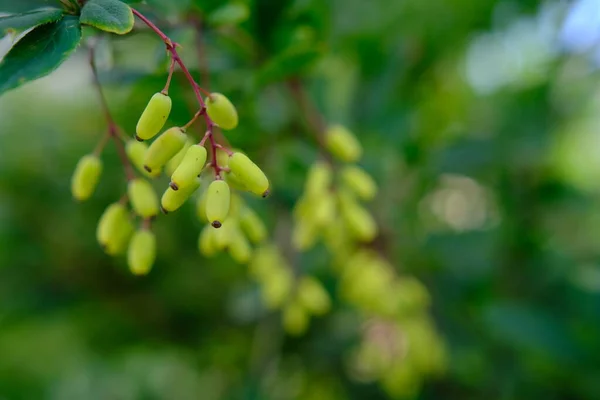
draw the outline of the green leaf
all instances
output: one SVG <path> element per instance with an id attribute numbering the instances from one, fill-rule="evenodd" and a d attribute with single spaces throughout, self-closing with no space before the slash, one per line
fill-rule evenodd
<path id="1" fill-rule="evenodd" d="M 90 0 L 83 6 L 80 18 L 81 24 L 86 24 L 104 31 L 119 34 L 125 34 L 131 31 L 134 25 L 134 17 L 131 8 L 126 4 L 118 0 Z"/>
<path id="2" fill-rule="evenodd" d="M 17 87 L 27 82 L 43 77 L 57 68 L 77 47 L 81 39 L 81 30 L 77 17 L 67 16 L 61 20 L 36 27 L 17 43 L 13 47 L 0 63 L 0 93 Z"/>
<path id="3" fill-rule="evenodd" d="M 250 14 L 250 10 L 246 4 L 236 2 L 234 3 L 230 3 L 223 6 L 211 13 L 208 19 L 209 23 L 216 25 L 234 25 L 239 24 L 245 21 L 249 18 Z"/>
<path id="4" fill-rule="evenodd" d="M 4 17 L 0 17 L 0 35 L 13 32 L 18 33 L 28 29 L 39 25 L 57 21 L 62 17 L 62 10 L 54 8 L 49 8 L 47 9 L 41 9 L 19 14 L 10 15 Z"/>

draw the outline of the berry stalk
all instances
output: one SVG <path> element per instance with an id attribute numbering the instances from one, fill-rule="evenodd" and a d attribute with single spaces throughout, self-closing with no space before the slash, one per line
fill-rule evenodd
<path id="1" fill-rule="evenodd" d="M 192 88 L 202 111 L 207 108 L 200 92 L 205 92 L 194 79 L 183 61 L 180 57 L 177 51 L 177 44 L 175 43 L 153 23 L 136 9 L 132 8 L 133 13 L 137 17 L 153 31 L 158 35 L 165 44 L 167 51 L 169 52 L 174 63 L 178 64 Z M 221 178 L 220 174 L 222 170 L 218 164 L 216 155 L 217 149 L 217 144 L 214 136 L 213 129 L 215 125 L 206 112 L 202 112 L 202 116 L 204 117 L 207 128 L 205 136 L 201 141 L 202 145 L 207 138 L 210 143 L 212 160 L 211 165 L 215 172 L 215 176 L 219 179 Z"/>

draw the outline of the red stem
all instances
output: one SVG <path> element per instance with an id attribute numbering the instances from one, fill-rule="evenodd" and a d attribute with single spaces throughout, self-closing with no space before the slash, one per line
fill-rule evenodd
<path id="1" fill-rule="evenodd" d="M 93 75 L 94 83 L 100 99 L 102 110 L 108 125 L 108 135 L 113 139 L 121 162 L 123 166 L 126 177 L 128 181 L 135 179 L 135 174 L 127 155 L 123 144 L 120 139 L 118 127 L 111 115 L 107 102 L 102 90 L 97 71 L 93 47 L 90 47 L 89 56 L 89 60 Z"/>
<path id="2" fill-rule="evenodd" d="M 194 79 L 176 50 L 177 44 L 175 43 L 153 23 L 138 11 L 136 9 L 132 8 L 133 13 L 152 30 L 158 35 L 165 44 L 167 49 L 171 54 L 172 60 L 177 63 L 186 77 L 192 88 L 200 106 L 201 110 L 206 110 L 206 105 L 201 95 L 200 90 L 206 93 L 206 91 L 200 87 Z M 220 174 L 222 170 L 218 164 L 216 156 L 216 142 L 214 138 L 213 129 L 215 125 L 206 112 L 201 113 L 205 120 L 207 127 L 206 135 L 210 141 L 211 147 L 212 161 L 210 165 L 214 168 L 216 178 L 219 179 L 221 178 Z M 200 142 L 203 143 L 205 138 Z"/>

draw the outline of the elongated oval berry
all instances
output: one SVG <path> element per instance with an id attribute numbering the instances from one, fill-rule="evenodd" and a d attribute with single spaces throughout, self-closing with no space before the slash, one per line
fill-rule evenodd
<path id="1" fill-rule="evenodd" d="M 362 148 L 356 137 L 346 128 L 340 125 L 332 125 L 325 133 L 325 143 L 328 150 L 336 157 L 345 162 L 355 162 L 362 156 Z"/>
<path id="2" fill-rule="evenodd" d="M 363 200 L 370 200 L 377 194 L 377 185 L 373 179 L 369 174 L 359 167 L 353 165 L 349 166 L 345 166 L 341 172 L 341 176 L 343 183 Z"/>
<path id="3" fill-rule="evenodd" d="M 223 222 L 226 218 L 229 212 L 231 195 L 229 185 L 224 180 L 215 180 L 208 187 L 206 196 L 206 212 L 207 218 L 213 227 L 220 228 Z"/>
<path id="4" fill-rule="evenodd" d="M 329 190 L 333 180 L 333 172 L 331 166 L 325 162 L 319 161 L 312 165 L 308 172 L 305 185 L 305 191 L 308 196 L 310 196 L 321 193 L 325 191 Z"/>
<path id="5" fill-rule="evenodd" d="M 329 295 L 320 282 L 312 277 L 305 276 L 301 280 L 298 286 L 297 293 L 299 303 L 309 312 L 315 315 L 322 315 L 328 312 L 331 306 L 331 301 Z"/>
<path id="6" fill-rule="evenodd" d="M 269 273 L 262 276 L 262 298 L 264 303 L 267 308 L 273 310 L 281 307 L 289 298 L 290 293 L 293 289 L 294 277 L 291 272 L 289 266 L 280 263 L 268 272 Z"/>
<path id="7" fill-rule="evenodd" d="M 172 105 L 171 97 L 162 93 L 155 93 L 152 97 L 143 112 L 136 126 L 136 139 L 140 141 L 147 140 L 158 134 L 163 127 L 170 113 Z"/>
<path id="8" fill-rule="evenodd" d="M 223 129 L 228 130 L 234 129 L 238 124 L 238 115 L 236 109 L 226 96 L 220 93 L 212 93 L 205 99 L 206 111 L 211 120 Z"/>
<path id="9" fill-rule="evenodd" d="M 314 195 L 310 202 L 311 203 L 310 212 L 307 216 L 317 226 L 324 227 L 333 222 L 336 212 L 336 203 L 334 195 L 327 191 L 322 192 Z"/>
<path id="10" fill-rule="evenodd" d="M 144 159 L 144 168 L 149 172 L 161 168 L 183 148 L 187 140 L 187 136 L 182 128 L 178 127 L 174 127 L 167 130 L 158 137 L 149 147 Z"/>
<path id="11" fill-rule="evenodd" d="M 233 259 L 237 262 L 241 264 L 245 264 L 249 262 L 252 255 L 252 250 L 250 245 L 248 241 L 239 228 L 232 232 L 228 247 L 229 253 Z"/>
<path id="12" fill-rule="evenodd" d="M 215 242 L 215 236 L 218 231 L 216 231 L 207 224 L 202 230 L 199 236 L 198 243 L 198 247 L 201 254 L 207 257 L 211 257 L 217 253 L 218 249 Z"/>
<path id="13" fill-rule="evenodd" d="M 126 152 L 133 165 L 143 174 L 148 177 L 153 178 L 160 176 L 162 170 L 156 169 L 150 173 L 144 169 L 144 160 L 148 147 L 145 143 L 134 140 L 128 140 L 125 146 Z"/>
<path id="14" fill-rule="evenodd" d="M 254 211 L 247 207 L 243 207 L 240 216 L 240 225 L 242 229 L 253 243 L 260 243 L 266 238 L 267 234 L 267 230 L 263 222 L 260 218 Z"/>
<path id="15" fill-rule="evenodd" d="M 263 197 L 267 196 L 269 192 L 269 182 L 266 176 L 262 170 L 244 154 L 236 151 L 229 159 L 229 167 L 231 171 L 249 191 Z"/>
<path id="16" fill-rule="evenodd" d="M 214 241 L 213 243 L 217 251 L 221 251 L 225 249 L 229 244 L 232 237 L 231 233 L 235 230 L 235 226 L 238 222 L 233 219 L 229 217 L 225 222 L 224 221 L 219 229 L 215 229 L 211 228 L 214 233 Z"/>
<path id="17" fill-rule="evenodd" d="M 159 204 L 157 195 L 149 182 L 141 178 L 136 178 L 128 183 L 128 194 L 132 207 L 136 214 L 144 218 L 150 218 L 156 216 L 159 211 Z"/>
<path id="18" fill-rule="evenodd" d="M 189 185 L 182 189 L 176 190 L 169 186 L 164 193 L 161 199 L 161 210 L 164 213 L 173 212 L 180 208 L 191 196 L 200 186 L 201 182 L 200 178 L 196 176 L 194 179 L 193 183 Z"/>
<path id="19" fill-rule="evenodd" d="M 102 161 L 96 155 L 90 154 L 82 157 L 77 164 L 71 180 L 71 187 L 73 196 L 76 200 L 83 201 L 88 199 L 93 193 L 96 187 L 102 171 Z"/>
<path id="20" fill-rule="evenodd" d="M 188 138 L 181 150 L 166 163 L 165 168 L 165 172 L 167 176 L 171 176 L 179 165 L 183 159 L 187 151 L 194 143 Z"/>
<path id="21" fill-rule="evenodd" d="M 243 191 L 245 192 L 249 191 L 247 187 L 234 173 L 230 172 L 224 172 L 222 175 L 224 176 L 224 180 L 229 184 L 231 188 L 239 191 Z"/>
<path id="22" fill-rule="evenodd" d="M 378 230 L 376 222 L 370 213 L 364 208 L 352 199 L 351 195 L 340 193 L 340 208 L 341 214 L 349 229 L 350 233 L 360 240 L 363 241 L 368 242 L 373 240 L 377 234 Z"/>
<path id="23" fill-rule="evenodd" d="M 198 176 L 201 172 L 205 165 L 207 157 L 207 152 L 205 147 L 200 145 L 192 145 L 187 151 L 179 165 L 171 176 L 171 181 L 170 185 L 173 190 L 182 189 L 195 184 Z"/>
<path id="24" fill-rule="evenodd" d="M 312 221 L 306 220 L 299 220 L 293 227 L 292 232 L 292 236 L 291 241 L 294 248 L 300 251 L 304 251 L 312 248 L 315 244 L 319 236 L 320 231 L 316 225 Z"/>
<path id="25" fill-rule="evenodd" d="M 283 312 L 283 325 L 284 329 L 288 334 L 296 336 L 302 335 L 308 327 L 309 321 L 308 315 L 302 305 L 297 302 L 292 302 L 286 306 Z"/>
<path id="26" fill-rule="evenodd" d="M 147 229 L 142 229 L 135 232 L 129 245 L 127 257 L 128 265 L 131 272 L 136 275 L 146 275 L 151 269 L 156 257 L 156 238 L 153 232 Z"/>
<path id="27" fill-rule="evenodd" d="M 106 208 L 101 217 L 97 226 L 96 235 L 98 241 L 107 254 L 112 255 L 117 255 L 123 253 L 127 247 L 130 238 L 134 230 L 127 208 L 122 203 L 113 203 Z"/>

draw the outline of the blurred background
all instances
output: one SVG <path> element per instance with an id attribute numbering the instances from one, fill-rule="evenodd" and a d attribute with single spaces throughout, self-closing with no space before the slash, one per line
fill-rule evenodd
<path id="1" fill-rule="evenodd" d="M 268 201 L 248 200 L 268 226 L 274 241 L 288 253 L 292 210 L 301 193 L 307 170 L 318 157 L 318 148 L 286 83 L 298 78 L 327 121 L 343 123 L 357 135 L 365 149 L 361 165 L 374 176 L 381 190 L 369 207 L 381 227 L 381 253 L 399 274 L 420 280 L 430 295 L 427 317 L 445 349 L 436 373 L 407 377 L 386 366 L 375 368 L 358 354 L 368 340 L 378 341 L 373 319 L 339 296 L 339 280 L 323 245 L 287 260 L 305 273 L 317 276 L 332 297 L 333 309 L 325 316 L 312 319 L 308 332 L 296 338 L 281 329 L 279 312 L 264 308 L 256 282 L 225 253 L 209 259 L 198 254 L 197 237 L 202 227 L 191 204 L 155 223 L 160 248 L 157 263 L 148 277 L 133 278 L 122 259 L 106 256 L 95 241 L 96 222 L 106 206 L 120 197 L 126 186 L 116 152 L 111 145 L 104 152 L 105 171 L 93 199 L 78 205 L 70 195 L 70 177 L 78 158 L 92 150 L 106 129 L 93 86 L 84 47 L 50 76 L 0 96 L 0 399 L 530 399 L 600 399 L 600 46 L 600 1 L 468 0 L 252 0 L 226 3 L 214 0 L 150 0 L 138 7 L 183 45 L 182 56 L 205 87 L 225 93 L 239 109 L 240 127 L 225 136 L 231 146 L 243 149 L 264 168 L 275 190 Z M 162 43 L 140 24 L 131 36 L 98 36 L 97 49 L 101 80 L 116 120 L 130 135 L 149 97 L 165 84 L 167 60 Z M 193 113 L 193 96 L 177 74 L 171 94 L 175 105 L 170 123 L 183 125 Z M 41 0 L 0 0 L 0 13 L 20 12 L 55 3 Z M 0 55 L 8 51 L 12 38 L 0 39 Z M 198 46 L 203 48 L 205 63 L 199 63 Z"/>

